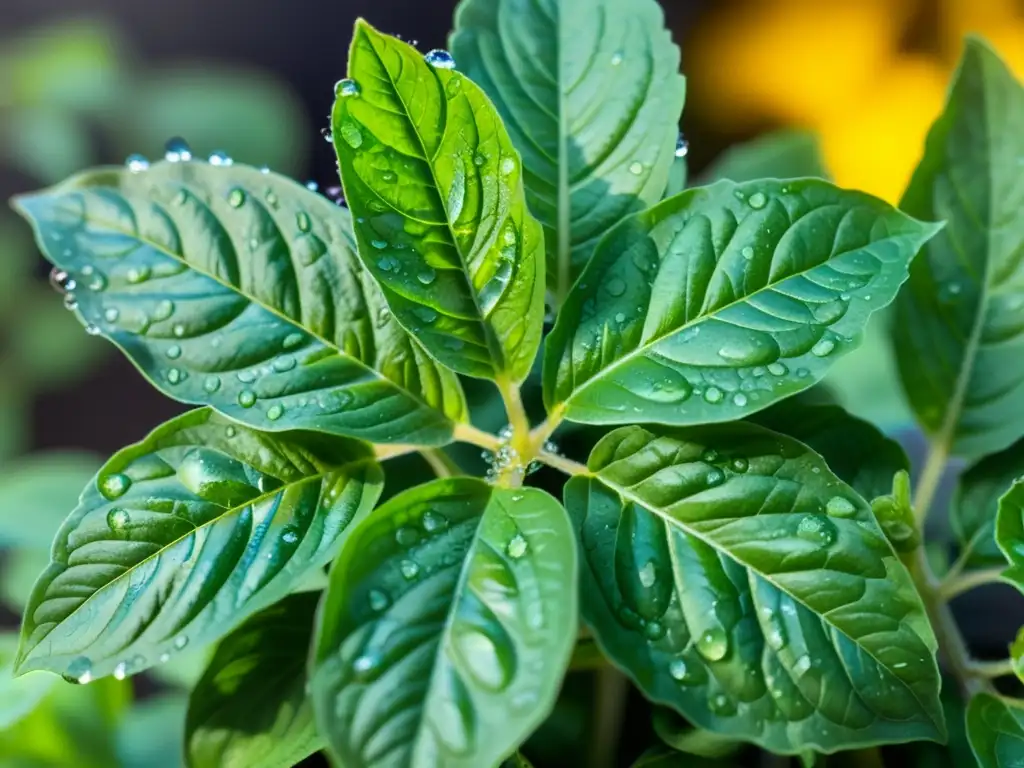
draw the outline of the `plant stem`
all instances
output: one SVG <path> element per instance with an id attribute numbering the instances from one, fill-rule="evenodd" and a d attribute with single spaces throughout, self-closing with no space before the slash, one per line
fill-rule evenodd
<path id="1" fill-rule="evenodd" d="M 913 505 L 915 510 L 917 526 L 923 536 L 925 522 L 936 492 L 943 475 L 948 457 L 948 446 L 945 441 L 939 440 L 933 444 L 928 454 L 927 459 L 915 491 Z"/>
<path id="2" fill-rule="evenodd" d="M 481 430 L 467 423 L 461 423 L 456 425 L 453 437 L 458 441 L 472 444 L 490 451 L 496 451 L 500 446 L 500 440 L 496 436 Z"/>
<path id="3" fill-rule="evenodd" d="M 938 596 L 944 600 L 948 601 L 961 594 L 982 585 L 1002 582 L 1002 574 L 1004 569 L 1000 567 L 993 567 L 980 570 L 969 571 L 961 575 L 957 573 L 944 579 L 938 588 Z"/>
<path id="4" fill-rule="evenodd" d="M 563 408 L 560 405 L 553 410 L 543 422 L 532 430 L 530 434 L 530 439 L 536 451 L 542 450 L 544 444 L 557 428 L 561 424 Z"/>
<path id="5" fill-rule="evenodd" d="M 1012 659 L 1004 659 L 999 661 L 974 661 L 970 663 L 969 667 L 976 676 L 987 678 L 989 679 L 1004 676 L 1015 675 L 1014 663 Z"/>
<path id="6" fill-rule="evenodd" d="M 587 475 L 591 474 L 586 466 L 573 460 L 567 458 L 556 454 L 541 451 L 536 454 L 536 458 L 542 462 L 569 475 Z"/>
<path id="7" fill-rule="evenodd" d="M 420 451 L 421 455 L 438 477 L 442 478 L 456 476 L 464 474 L 461 468 L 443 449 L 437 448 L 425 449 Z"/>
<path id="8" fill-rule="evenodd" d="M 413 445 L 397 444 L 381 444 L 374 446 L 374 452 L 376 457 L 379 461 L 383 461 L 417 452 L 419 448 Z"/>

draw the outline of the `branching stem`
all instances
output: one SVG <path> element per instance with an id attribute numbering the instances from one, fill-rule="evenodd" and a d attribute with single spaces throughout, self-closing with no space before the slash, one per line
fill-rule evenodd
<path id="1" fill-rule="evenodd" d="M 420 451 L 423 458 L 430 466 L 438 478 L 443 478 L 457 476 L 463 474 L 462 470 L 455 461 L 440 448 L 433 448 L 429 449 L 424 449 Z"/>
<path id="2" fill-rule="evenodd" d="M 944 600 L 948 601 L 970 590 L 983 585 L 1002 582 L 1003 567 L 993 567 L 979 570 L 969 571 L 962 574 L 956 573 L 946 577 L 938 587 L 939 596 Z"/>
<path id="3" fill-rule="evenodd" d="M 999 661 L 972 661 L 968 668 L 977 676 L 990 679 L 1004 676 L 1015 675 L 1014 663 L 1012 659 L 1007 658 Z"/>

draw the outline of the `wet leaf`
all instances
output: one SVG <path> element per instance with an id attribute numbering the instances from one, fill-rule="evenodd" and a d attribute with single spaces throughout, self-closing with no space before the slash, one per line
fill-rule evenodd
<path id="1" fill-rule="evenodd" d="M 995 540 L 1010 566 L 1002 575 L 1005 580 L 1013 584 L 1024 594 L 1024 479 L 1015 481 L 999 500 L 995 524 Z"/>
<path id="2" fill-rule="evenodd" d="M 995 525 L 1000 499 L 1010 488 L 1017 478 L 1024 476 L 1024 441 L 1019 441 L 1001 452 L 983 457 L 964 471 L 960 478 L 950 509 L 950 525 L 963 551 L 970 549 L 967 564 L 972 567 L 1003 564 L 1005 559 L 996 542 Z"/>
<path id="3" fill-rule="evenodd" d="M 353 533 L 333 568 L 330 586 L 320 614 L 311 681 L 316 720 L 337 760 L 349 768 L 368 766 L 475 768 L 499 764 L 542 722 L 553 705 L 577 634 L 576 555 L 568 519 L 559 502 L 538 489 L 498 489 L 470 477 L 435 481 L 400 494 L 370 515 Z"/>
<path id="4" fill-rule="evenodd" d="M 980 768 L 1016 768 L 1024 759 L 1024 706 L 1021 702 L 987 693 L 980 693 L 973 697 L 968 706 L 966 716 L 968 738 Z"/>

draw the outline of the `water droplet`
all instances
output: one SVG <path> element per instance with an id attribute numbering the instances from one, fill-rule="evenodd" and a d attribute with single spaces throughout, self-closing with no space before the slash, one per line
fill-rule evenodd
<path id="1" fill-rule="evenodd" d="M 438 316 L 438 312 L 431 307 L 421 306 L 416 306 L 411 310 L 414 315 L 423 322 L 429 324 L 434 322 Z"/>
<path id="2" fill-rule="evenodd" d="M 320 131 L 322 138 L 329 144 L 333 143 L 333 135 L 331 129 L 328 127 L 323 127 Z M 315 189 L 310 191 L 316 191 Z M 308 189 L 308 183 L 307 186 Z"/>
<path id="3" fill-rule="evenodd" d="M 520 534 L 516 534 L 510 541 L 507 546 L 507 553 L 511 558 L 516 559 L 522 557 L 526 552 L 528 548 L 528 544 L 525 538 Z"/>
<path id="4" fill-rule="evenodd" d="M 778 651 L 783 649 L 786 645 L 788 641 L 784 627 L 780 620 L 776 618 L 769 618 L 767 622 L 768 626 L 765 632 L 765 640 L 772 649 Z"/>
<path id="5" fill-rule="evenodd" d="M 704 398 L 706 402 L 713 404 L 721 402 L 724 397 L 722 390 L 714 386 L 709 386 L 704 393 Z"/>
<path id="6" fill-rule="evenodd" d="M 283 348 L 287 350 L 295 348 L 304 341 L 305 337 L 302 333 L 297 332 L 287 335 L 283 342 Z"/>
<path id="7" fill-rule="evenodd" d="M 783 376 L 788 373 L 788 369 L 782 362 L 774 362 L 767 365 L 768 372 L 775 376 Z"/>
<path id="8" fill-rule="evenodd" d="M 192 153 L 190 148 L 186 141 L 180 137 L 173 137 L 165 143 L 165 159 L 169 162 L 186 162 L 192 160 Z"/>
<path id="9" fill-rule="evenodd" d="M 417 278 L 421 284 L 426 285 L 433 283 L 436 277 L 436 273 L 434 269 L 430 267 L 426 267 L 418 273 Z"/>
<path id="10" fill-rule="evenodd" d="M 644 627 L 643 631 L 646 638 L 653 641 L 663 638 L 667 631 L 663 624 L 655 620 L 654 620 L 647 623 Z"/>
<path id="11" fill-rule="evenodd" d="M 731 460 L 731 466 L 734 471 L 738 473 L 743 473 L 747 471 L 749 467 L 749 463 L 747 459 L 743 457 L 737 457 Z"/>
<path id="12" fill-rule="evenodd" d="M 712 463 L 718 460 L 719 456 L 718 451 L 712 448 L 707 448 L 702 452 L 701 457 L 702 461 L 709 463 Z"/>
<path id="13" fill-rule="evenodd" d="M 634 161 L 629 167 L 629 171 L 634 175 L 638 176 L 642 174 L 644 169 L 644 165 L 638 161 Z"/>
<path id="14" fill-rule="evenodd" d="M 256 372 L 250 369 L 249 369 L 236 372 L 236 377 L 238 381 L 244 384 L 249 384 L 255 382 L 257 376 Z"/>
<path id="15" fill-rule="evenodd" d="M 422 521 L 423 528 L 429 533 L 436 533 L 446 528 L 448 524 L 448 520 L 442 515 L 432 510 L 428 510 L 423 514 Z"/>
<path id="16" fill-rule="evenodd" d="M 119 317 L 119 309 L 112 307 L 106 309 L 104 313 L 104 319 L 109 323 L 113 323 L 117 321 Z"/>
<path id="17" fill-rule="evenodd" d="M 299 211 L 296 216 L 296 224 L 300 232 L 309 232 L 311 228 L 311 221 L 309 215 L 303 211 Z"/>
<path id="18" fill-rule="evenodd" d="M 283 373 L 292 370 L 296 365 L 295 359 L 289 355 L 282 355 L 282 356 L 275 358 L 272 364 L 272 368 L 279 373 Z"/>
<path id="19" fill-rule="evenodd" d="M 699 653 L 706 659 L 713 662 L 722 660 L 726 655 L 728 651 L 728 638 L 724 630 L 720 627 L 714 627 L 704 631 L 698 639 L 696 643 L 696 647 Z"/>
<path id="20" fill-rule="evenodd" d="M 265 195 L 265 198 L 269 206 L 276 210 L 278 206 L 279 201 L 276 193 L 272 190 L 268 190 Z"/>
<path id="21" fill-rule="evenodd" d="M 364 682 L 370 679 L 379 664 L 379 659 L 374 655 L 364 655 L 355 659 L 353 663 L 352 668 L 355 679 Z"/>
<path id="22" fill-rule="evenodd" d="M 149 267 L 145 265 L 138 267 L 130 267 L 126 273 L 126 277 L 129 283 L 136 284 L 144 282 L 149 278 L 151 271 Z"/>
<path id="23" fill-rule="evenodd" d="M 381 590 L 375 589 L 371 589 L 368 593 L 368 600 L 370 607 L 373 611 L 378 612 L 385 610 L 390 604 L 390 600 L 387 594 Z"/>
<path id="24" fill-rule="evenodd" d="M 712 487 L 719 485 L 724 481 L 725 477 L 723 472 L 717 468 L 713 468 L 708 471 L 705 479 L 707 484 Z"/>
<path id="25" fill-rule="evenodd" d="M 743 407 L 747 405 L 748 399 L 746 395 L 741 392 L 736 392 L 732 398 L 732 402 L 738 407 Z"/>
<path id="26" fill-rule="evenodd" d="M 172 331 L 173 335 L 178 338 L 185 337 L 186 329 L 185 325 L 178 323 L 173 326 Z"/>
<path id="27" fill-rule="evenodd" d="M 669 665 L 669 672 L 671 677 L 677 681 L 683 681 L 687 678 L 688 670 L 687 665 L 684 659 L 680 658 L 675 658 Z"/>
<path id="28" fill-rule="evenodd" d="M 656 575 L 655 564 L 653 560 L 648 560 L 646 564 L 639 570 L 639 579 L 643 587 L 648 588 L 652 587 L 656 580 Z"/>
<path id="29" fill-rule="evenodd" d="M 515 171 L 516 167 L 516 161 L 510 157 L 506 157 L 501 160 L 500 167 L 500 172 L 504 175 L 509 175 Z"/>
<path id="30" fill-rule="evenodd" d="M 336 81 L 334 89 L 336 97 L 358 97 L 361 93 L 361 88 L 355 80 L 348 78 Z"/>
<path id="31" fill-rule="evenodd" d="M 832 339 L 823 338 L 814 345 L 811 351 L 815 356 L 822 357 L 828 356 L 835 349 L 835 343 Z"/>
<path id="32" fill-rule="evenodd" d="M 98 273 L 93 274 L 87 284 L 87 288 L 92 291 L 97 292 L 103 291 L 107 286 L 107 280 L 104 274 L 96 272 Z"/>
<path id="33" fill-rule="evenodd" d="M 77 309 L 78 305 L 77 299 L 74 293 L 69 293 L 64 296 L 63 305 L 68 310 L 73 310 Z"/>
<path id="34" fill-rule="evenodd" d="M 342 138 L 352 149 L 357 149 L 363 144 L 363 137 L 358 124 L 350 118 L 346 117 L 341 122 L 338 128 Z"/>
<path id="35" fill-rule="evenodd" d="M 400 571 L 403 577 L 407 580 L 412 580 L 416 578 L 420 571 L 419 565 L 415 562 L 411 560 L 403 560 L 400 564 Z"/>
<path id="36" fill-rule="evenodd" d="M 219 377 L 214 375 L 206 377 L 203 384 L 203 388 L 206 392 L 211 394 L 219 390 L 221 385 L 221 381 Z"/>
<path id="37" fill-rule="evenodd" d="M 295 544 L 298 540 L 298 535 L 295 531 L 291 530 L 287 530 L 283 532 L 281 539 L 284 543 L 291 544 Z"/>
<path id="38" fill-rule="evenodd" d="M 170 359 L 176 359 L 180 357 L 182 352 L 181 347 L 177 345 L 171 345 L 166 351 L 166 356 Z"/>
<path id="39" fill-rule="evenodd" d="M 714 714 L 721 716 L 726 716 L 734 713 L 734 707 L 732 702 L 728 696 L 723 693 L 719 693 L 710 698 L 709 703 L 709 707 Z"/>
<path id="40" fill-rule="evenodd" d="M 675 157 L 679 158 L 683 158 L 687 156 L 689 148 L 689 142 L 684 137 L 682 133 L 680 133 L 677 138 L 675 150 Z"/>
<path id="41" fill-rule="evenodd" d="M 126 474 L 116 473 L 107 476 L 100 479 L 98 487 L 102 495 L 109 500 L 114 500 L 123 496 L 131 486 L 132 481 Z"/>
<path id="42" fill-rule="evenodd" d="M 626 319 L 626 314 L 620 312 L 615 315 L 615 322 L 620 324 L 624 323 Z"/>
<path id="43" fill-rule="evenodd" d="M 826 504 L 826 511 L 828 515 L 841 518 L 847 518 L 855 515 L 857 510 L 856 506 L 846 498 L 839 496 L 833 496 Z"/>
<path id="44" fill-rule="evenodd" d="M 623 62 L 624 58 L 622 51 L 616 51 L 611 58 L 611 62 L 612 66 L 619 66 Z"/>
<path id="45" fill-rule="evenodd" d="M 817 322 L 827 325 L 832 324 L 844 316 L 848 308 L 848 304 L 840 299 L 825 302 L 812 307 L 812 314 Z"/>
<path id="46" fill-rule="evenodd" d="M 92 323 L 88 323 L 83 327 L 87 335 L 94 336 L 99 335 L 101 331 L 99 327 Z"/>
<path id="47" fill-rule="evenodd" d="M 448 51 L 441 49 L 433 49 L 424 55 L 424 59 L 428 65 L 440 69 L 445 69 L 449 70 L 454 68 L 456 64 L 454 59 Z"/>
<path id="48" fill-rule="evenodd" d="M 222 150 L 217 150 L 210 155 L 208 159 L 209 164 L 213 166 L 224 167 L 228 167 L 233 165 L 233 160 L 227 153 Z"/>
<path id="49" fill-rule="evenodd" d="M 52 288 L 61 293 L 65 293 L 73 290 L 76 286 L 75 282 L 70 276 L 68 272 L 55 267 L 49 272 L 49 281 Z"/>
<path id="50" fill-rule="evenodd" d="M 130 517 L 128 511 L 122 508 L 112 508 L 107 512 L 106 521 L 109 528 L 116 533 L 122 532 L 127 526 L 130 521 Z"/>
<path id="51" fill-rule="evenodd" d="M 168 319 L 173 315 L 175 308 L 173 301 L 164 299 L 158 302 L 154 309 L 153 318 L 156 321 L 163 321 Z"/>
<path id="52" fill-rule="evenodd" d="M 169 384 L 175 385 L 181 382 L 185 377 L 184 373 L 179 369 L 172 367 L 166 373 L 166 379 Z"/>
<path id="53" fill-rule="evenodd" d="M 267 412 L 267 416 L 271 421 L 275 421 L 279 419 L 283 415 L 284 411 L 284 407 L 279 404 L 274 404 L 269 408 Z"/>
<path id="54" fill-rule="evenodd" d="M 835 525 L 826 517 L 822 515 L 807 515 L 800 520 L 796 533 L 799 538 L 819 546 L 828 546 L 834 543 L 837 533 Z"/>
<path id="55" fill-rule="evenodd" d="M 755 209 L 760 209 L 764 207 L 767 201 L 766 196 L 761 192 L 756 192 L 751 194 L 748 200 L 748 204 Z"/>
<path id="56" fill-rule="evenodd" d="M 749 246 L 742 247 L 741 253 L 742 257 L 748 261 L 753 259 L 754 255 L 754 251 L 753 247 Z"/>
<path id="57" fill-rule="evenodd" d="M 241 188 L 235 188 L 229 193 L 228 200 L 230 206 L 237 209 L 243 205 L 246 199 L 246 194 Z"/>
<path id="58" fill-rule="evenodd" d="M 79 656 L 70 662 L 65 673 L 65 677 L 70 679 L 79 684 L 85 685 L 92 681 L 92 664 L 91 660 L 84 656 Z"/>
<path id="59" fill-rule="evenodd" d="M 148 169 L 150 166 L 149 160 L 144 156 L 140 154 L 131 154 L 126 160 L 125 164 L 130 173 L 139 173 Z"/>
<path id="60" fill-rule="evenodd" d="M 240 406 L 244 408 L 251 408 L 255 403 L 257 399 L 255 393 L 247 389 L 241 391 L 237 397 L 237 401 Z"/>
<path id="61" fill-rule="evenodd" d="M 605 290 L 610 296 L 617 297 L 623 295 L 626 289 L 626 283 L 621 278 L 613 277 L 605 283 Z"/>
<path id="62" fill-rule="evenodd" d="M 159 657 L 159 661 L 161 664 L 165 664 L 170 661 L 171 656 L 169 652 L 163 652 Z"/>
<path id="63" fill-rule="evenodd" d="M 120 661 L 114 668 L 113 672 L 113 676 L 118 680 L 124 680 L 127 674 L 127 665 L 125 661 Z"/>
<path id="64" fill-rule="evenodd" d="M 188 637 L 184 635 L 179 635 L 173 642 L 173 646 L 176 650 L 181 651 L 188 645 L 189 641 Z"/>

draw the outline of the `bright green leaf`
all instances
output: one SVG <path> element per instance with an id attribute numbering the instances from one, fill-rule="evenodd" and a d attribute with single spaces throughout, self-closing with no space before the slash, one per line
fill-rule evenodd
<path id="1" fill-rule="evenodd" d="M 380 33 L 361 20 L 356 24 L 348 65 L 349 80 L 339 85 L 331 123 L 347 201 L 353 213 L 360 257 L 379 283 L 396 318 L 443 364 L 466 375 L 519 382 L 527 377 L 540 342 L 544 310 L 544 244 L 540 226 L 530 214 L 524 201 L 522 164 L 495 109 L 477 85 L 439 60 L 433 67 L 415 47 Z"/>
<path id="2" fill-rule="evenodd" d="M 726 178 L 737 183 L 768 178 L 787 179 L 807 177 L 829 178 L 821 156 L 818 138 L 814 133 L 798 130 L 778 130 L 729 148 L 702 175 L 703 184 Z"/>
<path id="3" fill-rule="evenodd" d="M 321 614 L 311 676 L 312 693 L 318 725 L 338 760 L 348 768 L 386 764 L 395 768 L 484 768 L 497 765 L 537 727 L 553 706 L 577 634 L 576 555 L 568 517 L 559 503 L 540 489 L 498 489 L 472 478 L 438 480 L 400 494 L 370 515 L 353 533 L 336 562 Z"/>
<path id="4" fill-rule="evenodd" d="M 32 711 L 39 702 L 43 700 L 60 678 L 47 672 L 34 672 L 15 678 L 13 674 L 14 660 L 17 652 L 18 638 L 15 633 L 5 632 L 0 634 L 0 732 L 9 728 Z"/>
<path id="5" fill-rule="evenodd" d="M 1024 703 L 986 693 L 979 693 L 972 698 L 967 708 L 966 719 L 968 738 L 980 768 L 1016 768 L 1024 762 Z"/>
<path id="6" fill-rule="evenodd" d="M 672 168 L 685 92 L 685 79 L 679 74 L 680 52 L 665 27 L 663 11 L 655 0 L 464 0 L 457 11 L 451 45 L 456 61 L 492 98 L 523 161 L 528 205 L 545 227 L 548 258 L 548 285 L 561 301 L 602 235 L 624 217 L 661 199 Z"/>
<path id="7" fill-rule="evenodd" d="M 899 444 L 883 435 L 875 426 L 846 412 L 843 408 L 833 405 L 809 405 L 790 400 L 750 417 L 754 423 L 796 439 L 823 457 L 832 472 L 856 490 L 859 495 L 868 500 L 890 493 L 895 473 L 910 470 L 909 461 Z"/>
<path id="8" fill-rule="evenodd" d="M 1014 672 L 1019 679 L 1024 683 L 1024 625 L 1018 629 L 1015 640 L 1010 644 L 1009 649 L 1010 659 L 1012 660 Z"/>
<path id="9" fill-rule="evenodd" d="M 911 579 L 873 519 L 867 503 L 831 472 L 823 460 L 800 443 L 755 425 L 738 423 L 685 428 L 625 426 L 608 434 L 595 447 L 588 463 L 593 476 L 575 476 L 566 486 L 566 505 L 576 525 L 581 554 L 582 614 L 607 655 L 628 673 L 650 700 L 673 706 L 695 725 L 751 741 L 776 752 L 831 751 L 861 745 L 944 737 L 935 639 Z"/>
<path id="10" fill-rule="evenodd" d="M 675 424 L 719 422 L 743 417 L 820 381 L 834 361 L 854 349 L 870 315 L 890 302 L 906 278 L 908 262 L 938 227 L 919 223 L 866 194 L 840 190 L 821 180 L 800 180 L 788 182 L 719 183 L 685 192 L 621 223 L 601 243 L 560 312 L 545 349 L 544 393 L 546 406 L 577 422 L 610 424 L 653 421 Z"/>
<path id="11" fill-rule="evenodd" d="M 1003 574 L 1003 578 L 1015 585 L 1024 593 L 1024 479 L 1016 481 L 999 499 L 995 523 L 995 540 L 1010 566 Z"/>
<path id="12" fill-rule="evenodd" d="M 911 270 L 910 280 L 896 305 L 895 340 L 904 388 L 917 417 L 936 442 L 972 459 L 1005 448 L 1024 431 L 1024 274 L 1019 256 L 1024 244 L 1024 174 L 1020 171 L 1024 150 L 1024 89 L 989 47 L 977 39 L 969 40 L 945 110 L 930 132 L 924 156 L 901 203 L 901 209 L 918 218 L 946 221 L 948 227 L 930 242 Z"/>
<path id="13" fill-rule="evenodd" d="M 1019 441 L 1003 451 L 982 458 L 963 472 L 953 499 L 950 512 L 951 527 L 962 549 L 970 549 L 968 564 L 973 567 L 1004 564 L 1005 559 L 998 547 L 995 538 L 995 522 L 1000 500 L 1017 478 L 1024 476 L 1024 441 Z"/>
<path id="14" fill-rule="evenodd" d="M 322 566 L 334 556 L 346 527 L 373 507 L 383 480 L 370 448 L 355 441 L 309 432 L 261 433 L 234 423 L 203 408 L 169 421 L 139 443 L 116 454 L 85 489 L 80 502 L 61 529 L 54 544 L 51 563 L 35 587 L 23 623 L 19 672 L 45 668 L 82 680 L 136 673 L 170 658 L 190 645 L 196 648 L 225 634 L 248 616 L 286 596 L 308 571 Z"/>
<path id="15" fill-rule="evenodd" d="M 349 216 L 346 210 L 286 179 L 245 167 L 184 162 L 159 164 L 147 170 L 107 169 L 89 171 L 49 190 L 15 200 L 20 211 L 33 222 L 41 250 L 74 281 L 73 293 L 81 321 L 118 344 L 161 391 L 179 401 L 211 405 L 225 414 L 263 430 L 308 429 L 360 437 L 373 441 L 434 444 L 447 441 L 466 408 L 456 377 L 436 364 L 391 318 L 378 288 L 360 267 L 353 251 Z"/>
<path id="16" fill-rule="evenodd" d="M 323 739 L 317 735 L 311 706 L 306 697 L 306 663 L 313 634 L 314 618 L 320 594 L 307 592 L 293 595 L 251 617 L 220 643 L 205 673 L 191 694 L 186 729 L 188 764 L 194 768 L 290 768 L 323 747 Z"/>

